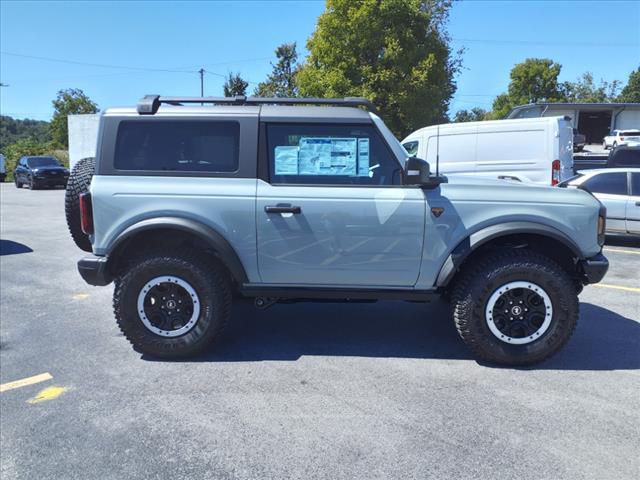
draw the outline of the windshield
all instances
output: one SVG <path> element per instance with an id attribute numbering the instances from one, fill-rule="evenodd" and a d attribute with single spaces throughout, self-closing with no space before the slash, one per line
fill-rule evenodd
<path id="1" fill-rule="evenodd" d="M 53 157 L 30 157 L 27 161 L 28 167 L 35 168 L 47 166 L 59 166 L 58 161 Z"/>
<path id="2" fill-rule="evenodd" d="M 568 187 L 570 183 L 584 176 L 584 174 L 577 174 L 562 182 L 557 185 L 557 187 L 564 188 Z"/>

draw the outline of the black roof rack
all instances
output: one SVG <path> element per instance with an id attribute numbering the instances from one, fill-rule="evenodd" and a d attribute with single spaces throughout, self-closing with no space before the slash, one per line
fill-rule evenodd
<path id="1" fill-rule="evenodd" d="M 248 97 L 244 96 L 224 97 L 168 97 L 157 95 L 146 95 L 137 103 L 137 113 L 151 116 L 157 112 L 161 104 L 180 105 L 190 103 L 196 104 L 203 103 L 219 105 L 261 105 L 266 104 L 289 105 L 323 105 L 364 107 L 371 112 L 376 112 L 375 106 L 368 100 L 360 97 L 331 98 L 327 99 L 321 98 L 290 98 L 268 97 Z"/>

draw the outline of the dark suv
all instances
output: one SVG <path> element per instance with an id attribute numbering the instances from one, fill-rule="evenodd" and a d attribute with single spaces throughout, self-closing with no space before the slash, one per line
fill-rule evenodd
<path id="1" fill-rule="evenodd" d="M 55 157 L 47 156 L 25 156 L 20 159 L 14 171 L 14 181 L 17 188 L 27 185 L 31 189 L 35 189 L 45 187 L 66 186 L 69 175 L 69 170 L 64 167 Z"/>

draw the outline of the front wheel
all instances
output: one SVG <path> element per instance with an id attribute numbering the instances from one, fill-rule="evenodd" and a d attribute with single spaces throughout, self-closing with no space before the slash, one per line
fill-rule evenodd
<path id="1" fill-rule="evenodd" d="M 578 297 L 574 282 L 562 268 L 549 258 L 531 251 L 513 250 L 488 254 L 464 271 L 454 287 L 452 301 L 453 317 L 458 331 L 463 340 L 479 359 L 505 365 L 529 365 L 541 362 L 554 354 L 566 344 L 575 328 L 578 316 Z"/>
<path id="2" fill-rule="evenodd" d="M 228 278 L 223 267 L 218 263 L 191 252 L 178 254 L 167 252 L 155 252 L 133 261 L 133 267 L 116 279 L 113 302 L 116 319 L 121 331 L 138 352 L 159 358 L 172 359 L 196 355 L 208 347 L 223 331 L 230 317 L 231 297 Z"/>

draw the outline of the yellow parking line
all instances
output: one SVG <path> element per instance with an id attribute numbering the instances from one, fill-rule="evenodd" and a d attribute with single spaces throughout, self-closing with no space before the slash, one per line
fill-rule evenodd
<path id="1" fill-rule="evenodd" d="M 592 284 L 592 286 L 602 288 L 606 288 L 615 289 L 634 292 L 639 292 L 640 294 L 640 288 L 631 287 L 615 285 L 605 284 L 599 283 L 597 284 Z"/>
<path id="2" fill-rule="evenodd" d="M 608 248 L 604 248 L 605 251 L 619 253 L 624 253 L 640 255 L 640 250 L 634 251 L 635 250 L 616 249 Z"/>
<path id="3" fill-rule="evenodd" d="M 52 379 L 52 375 L 47 372 L 41 374 L 15 381 L 2 384 L 0 384 L 0 393 L 10 390 L 38 383 Z"/>

